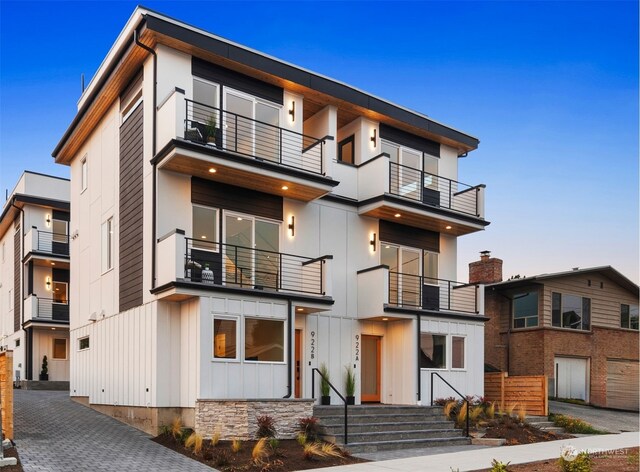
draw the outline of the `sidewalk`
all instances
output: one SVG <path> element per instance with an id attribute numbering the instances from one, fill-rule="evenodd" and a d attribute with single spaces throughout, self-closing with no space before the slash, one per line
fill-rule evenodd
<path id="1" fill-rule="evenodd" d="M 609 450 L 640 446 L 640 432 L 628 432 L 620 434 L 601 435 L 515 446 L 508 446 L 416 457 L 327 468 L 312 470 L 328 472 L 386 472 L 395 471 L 410 472 L 427 471 L 431 472 L 472 471 L 491 467 L 491 462 L 494 458 L 504 463 L 519 464 L 533 462 L 542 460 L 559 458 L 562 446 L 571 445 L 579 450 Z"/>

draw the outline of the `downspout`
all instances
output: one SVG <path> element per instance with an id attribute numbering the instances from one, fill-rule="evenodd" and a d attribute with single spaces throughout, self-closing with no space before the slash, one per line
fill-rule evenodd
<path id="1" fill-rule="evenodd" d="M 290 398 L 292 394 L 292 359 L 293 355 L 292 342 L 292 335 L 293 323 L 292 308 L 293 310 L 291 299 L 288 299 L 288 333 L 287 337 L 288 341 L 288 346 L 287 367 L 288 377 L 287 394 L 282 398 Z"/>
<path id="2" fill-rule="evenodd" d="M 157 54 L 153 49 L 140 42 L 139 38 L 138 29 L 134 30 L 134 40 L 135 44 L 147 51 L 153 55 L 153 104 L 152 127 L 152 156 L 155 157 L 156 153 L 157 117 Z M 151 286 L 152 291 L 156 286 L 156 211 L 157 173 L 156 162 L 152 158 L 152 234 L 151 239 L 152 241 L 151 250 L 152 263 Z"/>
<path id="3" fill-rule="evenodd" d="M 417 400 L 419 405 L 421 402 L 421 369 L 420 365 L 421 353 L 421 349 L 420 345 L 421 341 L 421 314 L 418 313 L 417 316 Z"/>
<path id="4" fill-rule="evenodd" d="M 20 281 L 21 291 L 20 295 L 21 305 L 21 318 L 20 323 L 25 335 L 25 374 L 26 380 L 31 380 L 32 374 L 32 344 L 29 340 L 28 332 L 24 327 L 24 291 L 22 286 L 24 282 L 24 272 L 23 274 L 24 265 L 23 260 L 24 256 L 23 251 L 24 253 L 24 210 L 16 205 L 15 204 L 15 195 L 10 205 L 20 211 L 21 215 L 20 233 L 20 257 L 21 265 L 20 270 L 21 274 Z"/>

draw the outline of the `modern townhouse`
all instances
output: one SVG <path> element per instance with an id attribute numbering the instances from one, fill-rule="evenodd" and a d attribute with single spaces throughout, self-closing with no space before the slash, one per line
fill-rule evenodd
<path id="1" fill-rule="evenodd" d="M 312 370 L 326 363 L 332 383 L 344 394 L 345 365 L 356 368 L 356 403 L 428 404 L 433 371 L 465 394 L 483 394 L 483 289 L 456 281 L 457 237 L 484 229 L 484 185 L 468 186 L 458 182 L 458 158 L 477 148 L 478 139 L 420 114 L 144 8 L 136 8 L 78 103 L 78 113 L 52 154 L 58 163 L 71 166 L 71 231 L 78 236 L 71 241 L 71 396 L 150 432 L 180 413 L 186 423 L 206 433 L 207 415 L 219 417 L 260 402 L 299 418 L 311 402 L 299 400 L 318 396 L 319 377 Z M 445 383 L 436 378 L 435 397 L 455 395 Z"/>
<path id="2" fill-rule="evenodd" d="M 69 290 L 70 286 L 69 265 L 69 180 L 25 170 L 3 206 L 0 221 L 0 350 L 13 350 L 14 368 L 14 381 L 19 382 L 26 388 L 68 388 L 69 376 Z M 43 376 L 43 360 L 46 355 L 47 370 Z"/>
<path id="3" fill-rule="evenodd" d="M 640 393 L 639 388 L 639 326 L 638 299 L 640 292 L 639 286 L 610 266 L 587 268 L 502 280 L 502 260 L 484 252 L 480 260 L 470 264 L 469 282 L 486 284 L 485 313 L 488 318 L 485 329 L 485 362 L 494 368 L 515 375 L 546 375 L 548 379 L 549 397 L 580 399 L 601 407 L 638 410 Z"/>

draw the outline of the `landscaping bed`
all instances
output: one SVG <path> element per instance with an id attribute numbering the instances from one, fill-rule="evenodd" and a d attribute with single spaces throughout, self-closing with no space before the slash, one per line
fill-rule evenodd
<path id="1" fill-rule="evenodd" d="M 196 454 L 192 449 L 186 448 L 180 440 L 175 439 L 171 433 L 164 433 L 152 440 L 186 456 L 224 472 L 247 471 L 276 471 L 281 472 L 301 470 L 366 462 L 365 460 L 353 457 L 341 451 L 339 456 L 317 456 L 313 454 L 305 458 L 303 446 L 296 440 L 278 440 L 276 449 L 267 442 L 265 450 L 267 455 L 256 463 L 251 455 L 258 440 L 241 441 L 240 448 L 236 453 L 232 451 L 233 441 L 220 441 L 214 446 L 210 440 L 204 440 L 201 451 Z"/>
<path id="2" fill-rule="evenodd" d="M 506 416 L 502 416 L 487 423 L 485 427 L 486 431 L 483 438 L 501 438 L 506 439 L 506 445 L 512 445 L 527 444 L 573 438 L 571 435 L 544 431 L 512 417 Z"/>
<path id="3" fill-rule="evenodd" d="M 639 451 L 639 447 L 622 449 L 618 451 L 612 451 L 608 454 L 594 454 L 590 456 L 592 461 L 591 472 L 637 472 L 639 465 L 638 457 Z M 559 463 L 559 459 L 550 459 L 548 460 L 516 465 L 508 465 L 506 469 L 509 472 L 560 472 L 562 469 Z M 488 468 L 476 472 L 490 472 L 493 470 Z"/>
<path id="4" fill-rule="evenodd" d="M 4 450 L 4 458 L 11 457 L 15 457 L 17 460 L 17 465 L 9 466 L 5 466 L 0 469 L 3 472 L 24 472 L 19 458 L 18 453 L 15 447 L 12 447 Z"/>

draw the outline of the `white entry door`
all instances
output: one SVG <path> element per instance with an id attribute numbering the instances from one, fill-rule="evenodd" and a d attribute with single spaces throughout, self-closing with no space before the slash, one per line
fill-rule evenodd
<path id="1" fill-rule="evenodd" d="M 554 362 L 555 366 L 555 396 L 559 398 L 570 398 L 588 401 L 588 359 L 556 357 Z"/>

